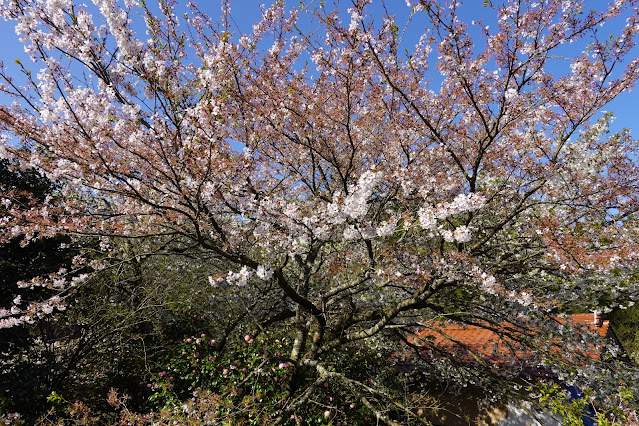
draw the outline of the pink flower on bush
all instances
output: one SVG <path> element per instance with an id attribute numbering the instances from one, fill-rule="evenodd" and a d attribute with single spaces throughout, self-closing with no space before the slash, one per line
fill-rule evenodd
<path id="1" fill-rule="evenodd" d="M 189 338 L 185 341 L 190 344 L 191 342 L 192 344 L 192 338 Z"/>
<path id="2" fill-rule="evenodd" d="M 161 378 L 166 376 L 166 372 L 164 371 L 160 371 L 162 372 L 158 373 L 158 376 Z"/>
<path id="3" fill-rule="evenodd" d="M 195 352 L 194 355 L 195 358 L 198 358 L 199 356 L 199 352 Z"/>
<path id="4" fill-rule="evenodd" d="M 248 335 L 247 334 L 244 338 L 246 342 L 250 344 L 253 343 L 254 340 Z"/>

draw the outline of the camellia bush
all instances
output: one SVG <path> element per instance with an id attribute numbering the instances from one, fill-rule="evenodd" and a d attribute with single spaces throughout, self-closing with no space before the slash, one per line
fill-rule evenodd
<path id="1" fill-rule="evenodd" d="M 609 4 L 559 0 L 485 1 L 485 21 L 464 22 L 461 3 L 425 0 L 394 4 L 406 13 L 396 15 L 381 2 L 355 1 L 346 6 L 326 1 L 293 7 L 279 1 L 263 9 L 262 18 L 246 33 L 236 27 L 227 1 L 217 22 L 192 3 L 96 0 L 89 7 L 69 0 L 1 0 L 0 15 L 14 25 L 32 62 L 18 61 L 16 73 L 0 68 L 1 92 L 13 100 L 0 107 L 1 154 L 16 168 L 33 167 L 57 185 L 54 195 L 25 208 L 11 191 L 1 195 L 0 243 L 19 237 L 23 245 L 50 237 L 95 238 L 105 256 L 129 239 L 137 250 L 128 262 L 180 255 L 184 271 L 190 260 L 200 273 L 187 275 L 195 287 L 207 289 L 207 310 L 224 309 L 226 325 L 205 334 L 218 342 L 219 357 L 271 332 L 291 342 L 276 362 L 286 364 L 267 422 L 291 424 L 310 412 L 326 382 L 373 419 L 390 424 L 419 421 L 418 409 L 398 400 L 381 375 L 361 378 L 343 356 L 365 346 L 391 365 L 420 323 L 436 327 L 443 319 L 489 328 L 526 347 L 531 356 L 524 361 L 504 352 L 511 368 L 501 372 L 479 363 L 460 366 L 452 353 L 431 354 L 419 367 L 430 380 L 484 388 L 489 399 L 529 365 L 547 366 L 560 381 L 589 387 L 605 413 L 606 399 L 636 381 L 627 365 L 579 356 L 596 336 L 584 336 L 570 343 L 575 331 L 555 319 L 565 313 L 630 305 L 638 293 L 635 264 L 638 255 L 638 145 L 628 131 L 610 132 L 611 114 L 602 112 L 608 103 L 637 82 L 639 61 L 632 56 L 639 25 L 637 0 L 617 0 Z M 54 296 L 15 300 L 0 310 L 1 328 L 35 322 L 74 303 L 64 296 L 110 266 L 109 262 L 80 252 L 64 270 L 15 283 L 22 288 L 49 288 Z M 158 364 L 157 398 L 184 398 L 206 382 L 171 396 Z M 197 357 L 197 367 L 215 381 L 220 373 Z M 230 389 L 217 384 L 209 389 L 214 400 Z M 125 401 L 113 395 L 113 404 L 123 408 Z M 264 414 L 252 404 L 246 413 Z M 264 383 L 254 388 L 271 392 Z"/>

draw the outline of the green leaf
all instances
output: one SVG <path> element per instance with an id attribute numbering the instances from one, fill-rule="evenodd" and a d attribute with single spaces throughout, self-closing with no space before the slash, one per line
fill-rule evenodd
<path id="1" fill-rule="evenodd" d="M 50 395 L 47 398 L 47 402 L 54 403 L 59 403 L 64 401 L 64 398 L 60 395 L 54 391 L 52 391 Z"/>

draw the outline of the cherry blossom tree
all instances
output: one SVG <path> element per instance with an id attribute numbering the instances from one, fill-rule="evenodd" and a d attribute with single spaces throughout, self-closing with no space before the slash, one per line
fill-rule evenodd
<path id="1" fill-rule="evenodd" d="M 639 60 L 632 57 L 639 20 L 636 0 L 618 0 L 592 11 L 585 1 L 543 0 L 491 1 L 484 6 L 490 21 L 463 22 L 459 2 L 407 1 L 409 20 L 400 23 L 392 13 L 372 14 L 370 1 L 354 1 L 346 7 L 326 3 L 288 10 L 282 0 L 264 9 L 262 19 L 246 34 L 235 28 L 227 1 L 217 24 L 191 3 L 183 18 L 176 1 L 162 0 L 157 10 L 145 2 L 97 0 L 89 7 L 66 0 L 7 0 L 0 2 L 1 16 L 14 22 L 33 63 L 20 63 L 21 78 L 3 69 L 1 90 L 16 101 L 0 107 L 1 155 L 38 169 L 61 187 L 55 197 L 26 209 L 16 207 L 12 194 L 3 194 L 2 241 L 24 234 L 24 243 L 58 234 L 110 238 L 134 239 L 154 253 L 183 253 L 211 260 L 211 295 L 240 294 L 252 311 L 250 337 L 278 327 L 290 330 L 295 341 L 285 357 L 291 372 L 286 402 L 282 405 L 280 421 L 310 399 L 327 377 L 340 382 L 383 421 L 394 422 L 376 401 L 384 397 L 383 387 L 366 384 L 333 367 L 331 355 L 360 346 L 376 347 L 388 339 L 406 342 L 416 325 L 444 318 L 494 329 L 530 346 L 541 363 L 556 356 L 545 333 L 570 334 L 554 317 L 573 309 L 605 309 L 632 302 L 637 293 L 634 265 L 639 254 L 637 142 L 625 131 L 610 133 L 611 114 L 601 112 L 610 101 L 637 82 Z M 2 327 L 31 321 L 65 305 L 63 296 L 5 307 L 0 316 Z M 68 290 L 83 280 L 71 270 L 19 284 Z M 569 371 L 594 374 L 583 359 L 556 369 L 569 381 Z M 77 270 L 99 270 L 99 261 L 79 256 L 74 260 Z M 413 43 L 406 42 L 418 29 L 424 33 Z M 311 381 L 299 387 L 300 376 Z"/>

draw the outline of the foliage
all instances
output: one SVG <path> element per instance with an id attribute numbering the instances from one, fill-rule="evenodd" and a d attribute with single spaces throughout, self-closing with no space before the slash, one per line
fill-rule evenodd
<path id="1" fill-rule="evenodd" d="M 216 341 L 207 339 L 206 333 L 199 337 L 189 337 L 177 348 L 177 352 L 167 360 L 164 370 L 157 373 L 152 387 L 155 391 L 149 400 L 161 407 L 168 405 L 178 405 L 195 391 L 200 389 L 212 391 L 217 394 L 232 396 L 236 404 L 248 395 L 255 399 L 271 402 L 282 396 L 282 391 L 278 383 L 286 369 L 286 363 L 277 361 L 277 353 L 269 354 L 264 344 L 264 340 L 255 343 L 248 337 L 246 343 L 254 346 L 250 348 L 242 347 L 226 349 L 221 355 L 217 349 Z M 278 339 L 275 343 L 280 349 L 280 356 L 284 346 Z"/>
<path id="2" fill-rule="evenodd" d="M 146 424 L 150 422 L 161 424 L 187 423 L 192 424 L 209 424 L 213 422 L 254 425 L 272 424 L 277 413 L 273 408 L 285 404 L 286 378 L 292 372 L 283 355 L 290 348 L 291 340 L 287 338 L 264 337 L 256 340 L 246 336 L 243 344 L 220 351 L 216 341 L 205 334 L 186 338 L 158 366 L 161 370 L 155 373 L 148 383 L 139 384 L 152 391 L 145 399 L 155 408 L 147 412 L 137 412 L 131 409 L 131 398 L 111 389 L 108 399 L 115 412 L 108 417 L 97 417 L 95 409 L 79 402 L 71 403 L 55 392 L 47 399 L 57 407 L 40 420 L 40 424 L 59 424 L 71 420 L 81 424 L 91 421 L 107 421 L 111 424 Z M 293 424 L 322 425 L 330 424 L 359 425 L 370 424 L 373 414 L 351 394 L 349 389 L 340 388 L 340 382 L 325 378 L 316 389 L 310 383 L 297 383 L 303 389 L 315 389 L 310 404 L 300 407 L 286 422 Z M 397 372 L 392 369 L 385 371 L 388 367 L 386 361 L 376 354 L 360 349 L 344 354 L 335 364 L 364 382 L 369 382 L 374 378 L 382 375 L 391 388 Z"/>
<path id="3" fill-rule="evenodd" d="M 550 382 L 538 382 L 528 390 L 538 395 L 538 404 L 561 416 L 563 425 L 580 426 L 584 424 L 584 420 L 588 419 L 598 425 L 615 426 L 639 424 L 632 404 L 634 397 L 629 388 L 621 389 L 617 394 L 608 396 L 613 401 L 603 404 L 595 398 L 593 389 L 586 389 L 582 391 L 574 390 L 572 395 L 559 384 Z"/>
<path id="4" fill-rule="evenodd" d="M 161 411 L 179 412 L 184 402 L 194 395 L 197 402 L 201 395 L 216 395 L 223 404 L 216 408 L 216 413 L 226 419 L 232 419 L 232 424 L 258 424 L 274 422 L 278 408 L 286 402 L 287 378 L 293 372 L 285 354 L 290 350 L 292 340 L 286 337 L 261 336 L 257 341 L 246 334 L 243 344 L 228 348 L 222 352 L 218 351 L 215 340 L 209 340 L 206 334 L 188 337 L 167 360 L 163 370 L 157 373 L 150 385 L 154 392 L 148 399 Z M 325 424 L 330 421 L 345 424 L 368 424 L 373 415 L 366 407 L 357 402 L 357 396 L 348 388 L 344 388 L 339 381 L 327 377 L 316 386 L 308 378 L 298 374 L 302 381 L 292 383 L 302 391 L 312 390 L 311 403 L 306 404 L 291 414 L 292 421 L 310 425 Z M 397 371 L 390 367 L 385 359 L 369 350 L 348 350 L 332 363 L 334 369 L 365 383 L 375 379 L 385 383 L 390 389 L 403 389 L 396 383 Z"/>
<path id="5" fill-rule="evenodd" d="M 110 387 L 133 396 L 128 403 L 129 410 L 147 409 L 151 390 L 139 384 L 148 382 L 154 367 L 176 343 L 196 330 L 204 328 L 219 332 L 226 319 L 207 312 L 207 298 L 185 276 L 180 266 L 183 262 L 180 256 L 171 260 L 136 258 L 135 246 L 111 240 L 110 259 L 99 253 L 99 244 L 87 244 L 104 265 L 101 272 L 82 282 L 73 290 L 73 304 L 64 311 L 40 319 L 35 324 L 2 330 L 5 336 L 13 335 L 27 341 L 22 347 L 10 346 L 2 353 L 11 361 L 4 364 L 3 384 L 8 391 L 1 413 L 19 412 L 26 423 L 32 423 L 49 409 L 56 408 L 48 417 L 51 421 L 58 418 L 62 411 L 74 410 L 72 402 L 77 400 L 103 423 L 113 418 L 113 408 L 107 404 L 106 397 Z M 219 304 L 217 314 L 224 316 L 227 312 Z M 24 401 L 39 401 L 29 405 Z M 38 247 L 34 244 L 26 247 Z"/>
<path id="6" fill-rule="evenodd" d="M 628 307 L 625 305 L 623 309 L 616 309 L 608 315 L 615 332 L 625 350 L 635 364 L 639 365 L 639 306 L 635 305 Z"/>
<path id="7" fill-rule="evenodd" d="M 12 413 L 23 407 L 43 404 L 49 388 L 55 387 L 64 376 L 64 366 L 56 361 L 52 344 L 59 337 L 58 318 L 43 318 L 36 324 L 25 324 L 12 328 L 0 328 L 0 345 L 3 349 L 0 353 L 0 413 Z M 31 300 L 40 300 L 58 296 L 56 290 L 18 287 L 15 283 L 43 275 L 56 272 L 62 268 L 68 268 L 75 250 L 69 247 L 70 238 L 64 236 L 36 239 L 26 246 L 20 244 L 20 238 L 14 238 L 0 245 L 0 305 L 26 305 Z M 51 182 L 33 169 L 21 170 L 7 160 L 0 160 L 0 192 L 5 197 L 10 197 L 20 210 L 27 210 L 50 197 L 55 188 Z M 8 220 L 11 214 L 4 205 L 0 210 L 1 220 Z"/>
<path id="8" fill-rule="evenodd" d="M 584 1 L 487 1 L 487 21 L 464 22 L 458 1 L 408 0 L 406 14 L 375 13 L 369 1 L 354 1 L 348 10 L 320 1 L 289 10 L 277 0 L 246 35 L 234 30 L 228 1 L 217 23 L 190 2 L 184 11 L 176 0 L 162 0 L 157 9 L 144 2 L 96 0 L 93 7 L 71 1 L 20 0 L 0 2 L 0 16 L 14 22 L 33 63 L 18 62 L 19 77 L 2 67 L 0 89 L 16 101 L 0 108 L 0 155 L 23 167 L 30 165 L 56 184 L 54 195 L 24 208 L 16 191 L 3 194 L 0 243 L 18 239 L 24 245 L 58 234 L 76 244 L 88 237 L 94 245 L 73 257 L 72 268 L 28 279 L 20 286 L 56 292 L 56 296 L 23 304 L 8 301 L 0 313 L 0 327 L 17 327 L 64 310 L 81 284 L 96 285 L 97 310 L 81 304 L 74 321 L 89 332 L 83 343 L 106 342 L 100 349 L 125 366 L 128 360 L 108 348 L 114 336 L 123 337 L 123 350 L 142 344 L 136 362 L 159 360 L 171 349 L 171 339 L 155 327 L 180 322 L 177 306 L 208 321 L 222 358 L 241 347 L 242 336 L 285 335 L 292 340 L 283 361 L 289 364 L 282 389 L 255 388 L 280 397 L 273 410 L 276 424 L 324 402 L 315 399 L 325 382 L 354 398 L 380 422 L 419 421 L 414 412 L 376 376 L 359 381 L 356 370 L 340 360 L 364 346 L 392 355 L 420 323 L 434 327 L 447 321 L 477 325 L 504 334 L 532 355 L 508 370 L 510 378 L 531 365 L 552 365 L 553 373 L 566 383 L 588 382 L 599 395 L 613 395 L 635 375 L 627 366 L 582 355 L 602 340 L 553 319 L 568 312 L 628 305 L 639 293 L 633 274 L 639 251 L 639 164 L 639 146 L 628 131 L 610 133 L 611 114 L 599 113 L 611 100 L 637 83 L 639 60 L 632 57 L 639 26 L 637 0 L 619 0 L 589 11 Z M 486 359 L 463 363 L 445 350 L 429 372 L 444 381 L 485 385 Z M 189 373 L 179 356 L 174 363 L 189 380 L 179 383 L 175 400 L 184 398 L 190 387 L 215 387 L 205 399 L 227 403 L 216 362 Z M 155 400 L 173 401 L 167 382 Z M 508 362 L 517 352 L 497 354 L 491 362 Z M 252 413 L 262 420 L 259 403 L 251 399 Z M 419 30 L 414 46 L 402 37 Z M 240 361 L 253 368 L 255 359 L 248 355 Z M 420 353 L 439 350 L 427 342 Z"/>

